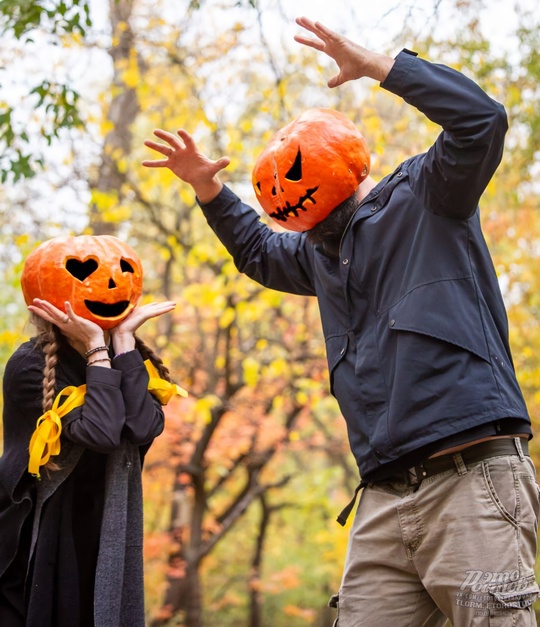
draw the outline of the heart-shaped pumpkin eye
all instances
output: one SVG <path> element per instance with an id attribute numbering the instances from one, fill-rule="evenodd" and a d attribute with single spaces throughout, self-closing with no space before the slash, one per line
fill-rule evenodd
<path id="1" fill-rule="evenodd" d="M 68 272 L 73 276 L 80 281 L 84 281 L 88 277 L 98 268 L 98 263 L 93 259 L 89 259 L 84 262 L 78 259 L 72 258 L 67 260 L 65 266 Z"/>

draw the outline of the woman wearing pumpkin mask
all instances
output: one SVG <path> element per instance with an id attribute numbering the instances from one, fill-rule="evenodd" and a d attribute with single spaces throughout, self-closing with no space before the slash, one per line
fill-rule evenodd
<path id="1" fill-rule="evenodd" d="M 152 442 L 164 429 L 163 406 L 173 394 L 184 392 L 171 382 L 167 369 L 158 357 L 135 333 L 148 320 L 172 311 L 175 305 L 170 301 L 135 307 L 142 289 L 142 269 L 135 251 L 115 238 L 83 236 L 76 238 L 56 238 L 43 244 L 27 258 L 22 279 L 23 290 L 37 334 L 15 352 L 6 365 L 4 380 L 4 452 L 0 460 L 0 622 L 7 627 L 144 626 L 142 558 L 142 500 L 141 471 L 143 459 Z M 77 290 L 87 288 L 93 300 L 77 296 Z M 72 302 L 62 302 L 68 285 Z"/>
<path id="2" fill-rule="evenodd" d="M 297 22 L 309 35 L 298 34 L 295 41 L 326 54 L 336 62 L 340 71 L 328 81 L 329 88 L 367 76 L 440 125 L 440 133 L 426 152 L 411 156 L 377 184 L 367 173 L 359 141 L 353 150 L 334 133 L 335 121 L 326 122 L 324 134 L 315 130 L 322 114 L 302 116 L 279 132 L 255 164 L 252 181 L 260 204 L 288 233 L 270 228 L 219 179 L 218 174 L 230 161 L 224 157 L 214 161 L 201 154 L 187 131 L 154 133 L 164 143 L 144 142 L 163 157 L 142 165 L 168 168 L 193 187 L 207 221 L 233 257 L 238 269 L 263 285 L 281 291 L 317 297 L 326 344 L 331 389 L 346 420 L 350 445 L 361 475 L 361 497 L 351 529 L 341 588 L 331 604 L 338 609 L 338 627 L 444 626 L 448 618 L 456 627 L 536 625 L 533 604 L 539 593 L 534 572 L 539 499 L 534 466 L 527 451 L 532 426 L 513 365 L 508 338 L 508 320 L 494 266 L 482 232 L 478 202 L 501 161 L 508 124 L 504 108 L 467 77 L 449 67 L 424 60 L 406 49 L 393 58 L 369 51 L 317 22 L 300 17 Z M 339 519 L 343 524 L 354 500 Z"/>

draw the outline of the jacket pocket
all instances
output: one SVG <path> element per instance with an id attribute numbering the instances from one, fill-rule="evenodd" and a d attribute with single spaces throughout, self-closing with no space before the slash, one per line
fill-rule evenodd
<path id="1" fill-rule="evenodd" d="M 417 287 L 389 309 L 379 319 L 377 332 L 379 357 L 386 386 L 390 392 L 386 417 L 387 431 L 393 445 L 401 454 L 455 432 L 486 421 L 485 416 L 500 406 L 500 394 L 495 379 L 484 331 L 483 320 L 473 298 L 474 286 L 468 279 L 437 282 Z"/>
<path id="2" fill-rule="evenodd" d="M 334 379 L 335 369 L 345 356 L 347 351 L 349 339 L 347 333 L 337 335 L 333 335 L 326 338 L 326 347 L 328 367 L 329 371 L 330 389 L 333 395 L 334 391 Z"/>
<path id="3" fill-rule="evenodd" d="M 409 331 L 426 335 L 452 344 L 475 354 L 490 363 L 490 355 L 484 331 L 484 325 L 478 304 L 476 290 L 473 279 L 466 278 L 440 281 L 417 287 L 406 295 L 388 310 L 388 325 L 391 330 Z"/>

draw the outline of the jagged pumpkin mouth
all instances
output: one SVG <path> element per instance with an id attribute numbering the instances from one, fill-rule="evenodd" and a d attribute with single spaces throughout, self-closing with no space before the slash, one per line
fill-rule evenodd
<path id="1" fill-rule="evenodd" d="M 312 205 L 316 205 L 316 200 L 312 197 L 319 188 L 319 186 L 309 189 L 307 189 L 305 195 L 300 197 L 297 204 L 293 206 L 287 201 L 284 207 L 279 207 L 273 212 L 268 214 L 275 220 L 286 222 L 288 218 L 292 215 L 298 219 L 300 211 L 306 212 L 309 209 L 303 204 L 309 201 Z"/>
<path id="2" fill-rule="evenodd" d="M 98 301 L 85 300 L 84 302 L 87 308 L 94 316 L 102 318 L 114 318 L 123 314 L 128 308 L 130 304 L 130 301 L 120 301 L 116 303 L 109 304 Z"/>

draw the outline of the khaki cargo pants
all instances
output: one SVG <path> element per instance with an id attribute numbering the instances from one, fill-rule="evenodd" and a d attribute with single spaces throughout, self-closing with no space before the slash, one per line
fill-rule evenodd
<path id="1" fill-rule="evenodd" d="M 529 627 L 537 625 L 532 605 L 539 592 L 534 573 L 539 498 L 534 466 L 530 458 L 522 453 L 516 440 L 517 453 L 492 458 L 468 465 L 460 462 L 460 454 L 454 455 L 456 467 L 423 480 L 419 487 L 412 487 L 406 483 L 384 482 L 368 485 L 363 491 L 351 530 L 342 583 L 339 593 L 337 626 L 342 627 L 442 627 L 450 622 L 455 627 Z"/>

